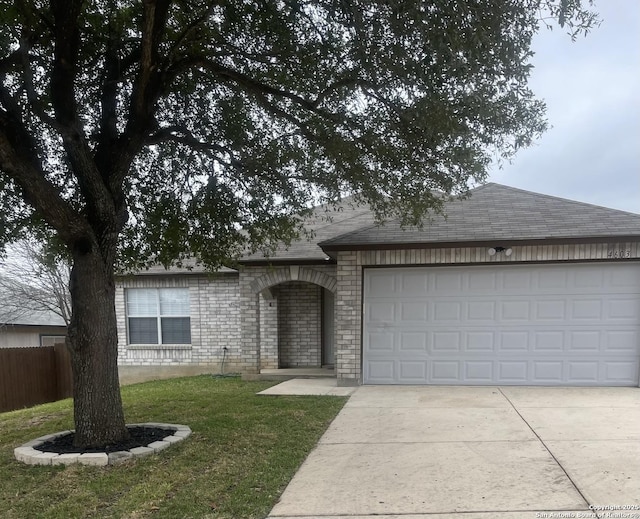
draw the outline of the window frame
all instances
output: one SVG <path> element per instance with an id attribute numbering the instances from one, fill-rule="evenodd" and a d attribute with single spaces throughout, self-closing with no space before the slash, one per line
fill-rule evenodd
<path id="1" fill-rule="evenodd" d="M 40 334 L 40 347 L 54 347 L 58 344 L 60 344 L 64 345 L 66 342 L 66 335 L 54 334 Z M 44 339 L 54 339 L 53 344 L 49 346 L 44 345 L 43 342 Z M 57 339 L 62 339 L 62 341 L 61 342 L 56 340 Z"/>
<path id="2" fill-rule="evenodd" d="M 188 287 L 138 287 L 125 288 L 125 304 L 126 334 L 127 346 L 138 347 L 143 346 L 170 347 L 191 346 L 192 342 L 191 331 L 191 295 Z M 189 342 L 173 343 L 163 343 L 162 324 L 162 318 L 185 318 L 189 319 Z M 149 315 L 145 316 L 141 315 L 130 316 L 128 293 L 131 291 L 153 291 L 155 297 L 156 313 L 154 316 Z M 138 342 L 132 343 L 130 333 L 131 329 L 130 322 L 131 318 L 153 318 L 156 320 L 157 342 L 153 343 L 147 342 Z M 187 296 L 187 301 L 189 309 L 188 313 L 179 315 L 173 314 L 167 315 L 162 313 L 162 308 L 160 298 L 160 294 L 162 290 L 173 291 L 183 291 Z"/>

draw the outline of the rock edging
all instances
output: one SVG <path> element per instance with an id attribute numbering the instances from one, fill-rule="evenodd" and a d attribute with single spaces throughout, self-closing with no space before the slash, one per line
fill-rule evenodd
<path id="1" fill-rule="evenodd" d="M 188 426 L 177 424 L 155 423 L 140 423 L 136 424 L 128 424 L 127 427 L 153 427 L 171 430 L 173 434 L 166 436 L 161 440 L 152 442 L 146 446 L 136 447 L 129 450 L 125 450 L 108 453 L 104 452 L 92 453 L 69 453 L 61 454 L 39 450 L 39 446 L 58 437 L 70 434 L 72 430 L 63 431 L 34 439 L 14 449 L 14 456 L 18 461 L 31 465 L 69 465 L 77 463 L 82 465 L 103 466 L 117 464 L 133 458 L 141 457 L 160 452 L 175 443 L 182 441 L 188 437 L 192 431 Z"/>

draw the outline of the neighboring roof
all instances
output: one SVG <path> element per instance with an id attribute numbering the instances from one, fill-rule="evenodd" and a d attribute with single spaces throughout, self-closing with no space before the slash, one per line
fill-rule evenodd
<path id="1" fill-rule="evenodd" d="M 374 224 L 329 238 L 319 243 L 323 250 L 330 251 L 352 248 L 376 248 L 380 246 L 428 245 L 482 242 L 521 242 L 551 240 L 608 239 L 625 238 L 640 239 L 640 215 L 527 191 L 493 183 L 489 183 L 470 191 L 469 198 L 447 202 L 444 208 L 445 215 L 432 215 L 422 228 L 409 227 L 403 229 L 397 220 L 386 222 L 383 226 Z"/>
<path id="2" fill-rule="evenodd" d="M 242 258 L 239 263 L 250 263 L 270 261 L 301 261 L 322 262 L 328 260 L 328 257 L 318 245 L 318 243 L 352 231 L 368 227 L 374 223 L 374 217 L 368 206 L 356 205 L 352 197 L 348 197 L 335 207 L 325 205 L 314 208 L 313 212 L 305 221 L 305 228 L 312 236 L 304 237 L 292 243 L 287 247 L 282 245 L 267 257 L 260 253 L 249 255 Z"/>
<path id="3" fill-rule="evenodd" d="M 58 315 L 50 311 L 41 311 L 23 310 L 11 315 L 4 315 L 0 314 L 0 325 L 21 326 L 66 326 L 64 320 Z"/>

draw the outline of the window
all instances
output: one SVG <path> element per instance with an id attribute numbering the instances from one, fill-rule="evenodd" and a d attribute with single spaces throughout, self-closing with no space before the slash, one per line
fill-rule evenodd
<path id="1" fill-rule="evenodd" d="M 189 294 L 188 289 L 127 289 L 126 298 L 129 344 L 191 344 L 190 323 Z"/>
<path id="2" fill-rule="evenodd" d="M 66 340 L 66 336 L 45 335 L 41 335 L 40 340 L 41 346 L 46 347 L 55 346 L 60 344 L 64 345 Z"/>

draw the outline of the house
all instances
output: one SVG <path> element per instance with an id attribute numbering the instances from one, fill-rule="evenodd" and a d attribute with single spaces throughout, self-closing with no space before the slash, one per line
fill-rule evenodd
<path id="1" fill-rule="evenodd" d="M 64 320 L 55 313 L 48 311 L 40 312 L 25 310 L 9 314 L 0 313 L 0 348 L 15 348 L 49 346 L 53 346 L 57 344 L 64 344 L 67 332 Z"/>
<path id="2" fill-rule="evenodd" d="M 117 301 L 120 375 L 212 372 L 222 370 L 256 374 L 265 369 L 334 366 L 338 385 L 377 384 L 555 385 L 570 386 L 639 386 L 640 351 L 640 215 L 534 193 L 496 184 L 486 184 L 471 191 L 471 197 L 446 203 L 446 218 L 435 214 L 422 228 L 402 228 L 397 221 L 376 226 L 369 209 L 346 204 L 327 221 L 322 207 L 306 223 L 314 233 L 313 241 L 301 240 L 267 258 L 257 255 L 244 257 L 238 270 L 225 269 L 210 275 L 198 270 L 152 271 L 118 280 Z"/>

